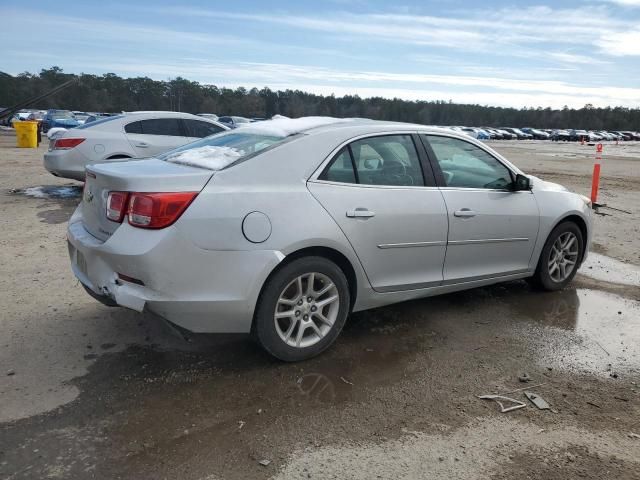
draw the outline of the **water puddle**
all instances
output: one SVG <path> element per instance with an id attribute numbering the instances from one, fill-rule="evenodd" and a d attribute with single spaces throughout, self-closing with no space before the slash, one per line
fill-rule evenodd
<path id="1" fill-rule="evenodd" d="M 520 304 L 517 310 L 528 311 L 527 315 L 536 322 L 523 327 L 540 363 L 546 366 L 554 366 L 573 371 L 585 372 L 615 378 L 620 374 L 631 373 L 640 373 L 640 303 L 617 295 L 589 289 L 578 289 L 547 294 L 547 299 L 542 303 L 537 295 L 519 297 Z"/>
<path id="2" fill-rule="evenodd" d="M 598 280 L 613 283 L 634 286 L 640 286 L 640 268 L 634 265 L 621 262 L 610 257 L 596 253 L 590 252 L 587 259 L 580 269 L 579 274 Z"/>
<path id="3" fill-rule="evenodd" d="M 42 199 L 69 199 L 80 198 L 82 194 L 82 186 L 78 185 L 54 186 L 49 185 L 47 186 L 42 186 L 30 187 L 23 189 L 12 190 L 11 193 L 24 195 L 30 197 Z"/>

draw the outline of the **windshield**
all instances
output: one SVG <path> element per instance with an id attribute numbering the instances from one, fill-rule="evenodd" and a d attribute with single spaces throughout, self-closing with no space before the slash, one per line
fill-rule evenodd
<path id="1" fill-rule="evenodd" d="M 269 147 L 284 141 L 285 136 L 271 135 L 233 131 L 231 132 L 213 135 L 162 154 L 158 158 L 166 161 L 215 170 L 220 170 L 230 165 L 238 160 L 248 158 Z"/>

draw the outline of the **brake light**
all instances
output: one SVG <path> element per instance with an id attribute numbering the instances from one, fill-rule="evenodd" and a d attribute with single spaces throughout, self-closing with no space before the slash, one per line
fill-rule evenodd
<path id="1" fill-rule="evenodd" d="M 129 192 L 124 192 L 112 191 L 114 192 L 109 192 L 107 202 L 106 211 L 106 215 L 108 219 L 115 222 L 122 223 L 124 217 L 126 212 L 129 196 Z"/>
<path id="2" fill-rule="evenodd" d="M 74 148 L 86 140 L 83 138 L 61 138 L 56 140 L 55 140 L 54 144 L 53 149 L 60 150 L 65 150 Z"/>
<path id="3" fill-rule="evenodd" d="M 129 199 L 128 220 L 131 225 L 135 227 L 157 229 L 164 228 L 174 223 L 181 215 L 195 198 L 198 192 L 172 192 L 170 193 L 131 193 Z"/>

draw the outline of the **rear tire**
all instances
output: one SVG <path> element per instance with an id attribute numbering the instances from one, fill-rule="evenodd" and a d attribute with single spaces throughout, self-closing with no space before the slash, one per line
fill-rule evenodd
<path id="1" fill-rule="evenodd" d="M 580 265 L 584 250 L 584 240 L 580 228 L 573 222 L 568 221 L 562 223 L 555 227 L 547 239 L 544 246 L 534 275 L 530 280 L 533 285 L 544 290 L 553 291 L 564 289 L 572 281 Z"/>
<path id="2" fill-rule="evenodd" d="M 326 258 L 313 256 L 300 258 L 286 265 L 269 278 L 259 298 L 254 319 L 254 335 L 264 349 L 278 359 L 289 362 L 305 360 L 320 354 L 334 342 L 345 324 L 350 308 L 350 296 L 348 282 L 342 270 L 335 264 Z"/>

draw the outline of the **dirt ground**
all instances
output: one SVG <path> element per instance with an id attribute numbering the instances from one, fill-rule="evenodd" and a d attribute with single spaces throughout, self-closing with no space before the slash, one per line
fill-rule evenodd
<path id="1" fill-rule="evenodd" d="M 382 308 L 354 315 L 334 347 L 315 360 L 285 365 L 270 358 L 244 336 L 195 335 L 185 339 L 154 316 L 101 306 L 84 293 L 69 269 L 64 228 L 80 196 L 79 184 L 50 176 L 41 166 L 45 146 L 37 150 L 13 149 L 14 137 L 0 133 L 0 479 L 70 478 L 123 479 L 159 478 L 193 480 L 268 478 L 395 479 L 399 478 L 494 479 L 640 479 L 640 144 L 605 145 L 602 200 L 616 209 L 596 218 L 593 252 L 571 287 L 556 293 L 539 293 L 521 281 Z M 491 145 L 525 171 L 588 195 L 595 146 L 506 140 Z M 501 414 L 497 404 L 476 395 L 508 392 L 527 407 Z M 550 410 L 538 410 L 523 396 L 522 387 L 534 392 L 550 404 Z M 532 382 L 518 381 L 525 372 Z"/>

